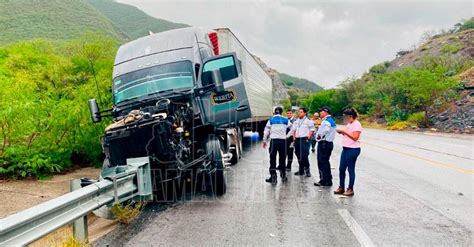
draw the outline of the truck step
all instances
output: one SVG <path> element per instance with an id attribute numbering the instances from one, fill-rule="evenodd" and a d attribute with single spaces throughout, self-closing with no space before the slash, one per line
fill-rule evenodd
<path id="1" fill-rule="evenodd" d="M 228 152 L 230 153 L 224 153 L 222 157 L 222 159 L 224 167 L 229 167 L 231 165 L 232 153 Z"/>

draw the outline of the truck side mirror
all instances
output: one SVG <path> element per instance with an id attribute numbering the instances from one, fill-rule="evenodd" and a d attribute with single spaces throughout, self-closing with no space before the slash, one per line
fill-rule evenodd
<path id="1" fill-rule="evenodd" d="M 214 82 L 215 86 L 215 92 L 217 93 L 224 92 L 225 90 L 222 78 L 220 71 L 221 70 L 214 70 L 210 72 L 212 73 L 211 74 L 212 80 Z"/>
<path id="2" fill-rule="evenodd" d="M 95 99 L 90 99 L 89 101 L 89 105 L 91 117 L 93 123 L 97 123 L 101 121 L 101 117 L 99 108 L 97 103 Z"/>

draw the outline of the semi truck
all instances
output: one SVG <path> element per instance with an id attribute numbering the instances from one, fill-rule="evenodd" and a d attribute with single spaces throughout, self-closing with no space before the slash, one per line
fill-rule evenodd
<path id="1" fill-rule="evenodd" d="M 256 61 L 251 54 L 228 28 L 208 29 L 189 27 L 149 35 L 122 45 L 117 52 L 113 68 L 112 89 L 113 105 L 111 109 L 101 111 L 95 99 L 89 99 L 92 122 L 101 122 L 103 117 L 112 116 L 113 123 L 106 127 L 101 142 L 105 156 L 103 170 L 126 165 L 126 159 L 138 157 L 149 157 L 152 170 L 153 190 L 168 195 L 171 187 L 174 191 L 184 181 L 190 181 L 217 195 L 223 195 L 226 191 L 225 167 L 237 163 L 243 154 L 242 144 L 243 132 L 248 130 L 262 133 L 266 122 L 272 113 L 272 80 Z"/>

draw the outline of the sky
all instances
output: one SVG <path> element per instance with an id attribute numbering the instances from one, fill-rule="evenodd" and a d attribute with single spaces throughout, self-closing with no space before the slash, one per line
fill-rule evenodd
<path id="1" fill-rule="evenodd" d="M 336 0 L 314 1 L 243 0 L 239 1 L 221 0 L 208 1 L 158 0 L 117 0 L 120 2 L 134 5 L 151 16 L 162 19 L 206 28 L 227 27 L 231 29 L 246 47 L 250 51 L 264 60 L 267 65 L 280 71 L 295 76 L 308 79 L 326 88 L 335 87 L 341 81 L 350 77 L 359 77 L 373 65 L 395 58 L 396 52 L 413 48 L 420 43 L 425 33 L 451 28 L 459 21 L 474 16 L 473 1 L 451 0 L 398 0 L 350 0 L 346 1 Z"/>

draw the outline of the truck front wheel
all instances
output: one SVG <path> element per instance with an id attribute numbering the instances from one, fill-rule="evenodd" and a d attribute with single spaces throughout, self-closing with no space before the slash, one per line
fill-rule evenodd
<path id="1" fill-rule="evenodd" d="M 221 146 L 218 139 L 212 136 L 206 141 L 206 150 L 210 157 L 213 164 L 213 168 L 215 168 L 214 172 L 210 176 L 210 186 L 206 187 L 211 189 L 213 194 L 220 196 L 226 193 L 226 181 L 224 171 L 224 165 L 222 157 L 223 153 Z"/>

